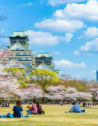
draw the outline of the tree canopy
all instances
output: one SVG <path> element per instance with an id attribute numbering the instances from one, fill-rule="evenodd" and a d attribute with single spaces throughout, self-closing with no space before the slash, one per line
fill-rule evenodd
<path id="1" fill-rule="evenodd" d="M 26 75 L 25 77 L 26 72 L 22 69 L 14 67 L 9 68 L 5 67 L 4 70 L 10 73 L 11 75 L 16 77 L 19 84 L 20 83 L 23 87 L 27 87 L 27 84 L 25 83 L 26 81 Z"/>
<path id="2" fill-rule="evenodd" d="M 4 70 L 4 66 L 0 64 L 0 98 L 9 98 L 13 97 L 13 93 L 14 94 L 19 96 L 22 95 L 21 90 L 18 89 L 19 85 L 17 82 L 17 79 L 13 76 L 12 76 L 6 72 Z"/>
<path id="3" fill-rule="evenodd" d="M 48 87 L 53 85 L 55 83 L 59 81 L 60 81 L 58 77 L 57 78 L 57 74 L 58 73 L 47 70 L 43 70 L 37 69 L 33 71 L 30 73 L 30 80 L 35 80 L 35 82 L 39 83 L 42 87 L 45 93 L 46 89 L 47 87 L 48 89 Z"/>

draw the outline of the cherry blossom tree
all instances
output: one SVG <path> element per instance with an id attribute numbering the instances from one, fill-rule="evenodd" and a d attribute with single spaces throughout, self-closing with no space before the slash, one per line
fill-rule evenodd
<path id="1" fill-rule="evenodd" d="M 80 100 L 78 101 L 87 100 L 91 100 L 92 96 L 91 93 L 79 92 L 74 88 L 73 87 L 69 87 L 68 86 L 67 91 L 64 86 L 58 85 L 60 86 L 48 87 L 46 90 L 47 93 L 44 94 L 44 91 L 41 89 L 37 89 L 36 84 L 28 84 L 29 87 L 25 88 L 21 90 L 23 94 L 20 98 L 22 100 L 32 100 L 38 98 L 43 98 L 43 97 L 47 99 L 54 100 L 64 100 L 68 101 L 73 100 Z"/>
<path id="2" fill-rule="evenodd" d="M 79 92 L 78 91 L 78 95 L 77 99 L 81 100 L 79 101 L 83 100 L 87 100 L 91 101 L 93 96 L 92 95 L 91 93 Z"/>
<path id="3" fill-rule="evenodd" d="M 65 95 L 65 100 L 69 101 L 72 100 L 77 100 L 77 95 L 78 97 L 77 93 L 78 93 L 76 89 L 73 87 L 68 87 L 66 92 Z"/>
<path id="4" fill-rule="evenodd" d="M 73 100 L 81 100 L 79 101 L 84 100 L 91 100 L 92 96 L 91 93 L 79 92 L 73 87 L 68 87 L 66 91 L 64 86 L 59 86 L 61 85 L 58 86 L 50 87 L 46 89 L 48 93 L 45 93 L 44 97 L 48 99 L 57 100 L 64 100 L 68 101 Z"/>
<path id="5" fill-rule="evenodd" d="M 98 100 L 98 88 L 93 88 L 95 89 L 91 89 L 92 94 L 95 100 Z"/>
<path id="6" fill-rule="evenodd" d="M 65 91 L 63 90 L 65 87 L 60 85 L 58 86 L 50 87 L 46 89 L 48 93 L 45 93 L 44 96 L 45 98 L 55 100 L 63 100 L 64 98 Z"/>
<path id="7" fill-rule="evenodd" d="M 10 74 L 4 71 L 4 66 L 0 64 L 0 98 L 8 98 L 13 97 L 13 94 L 19 96 L 23 95 L 22 94 L 22 92 L 18 89 L 19 85 L 17 82 L 16 78 L 10 75 L 8 75 Z"/>
<path id="8" fill-rule="evenodd" d="M 61 79 L 66 80 L 66 81 L 73 78 L 72 77 L 71 75 L 62 74 L 61 77 Z"/>
<path id="9" fill-rule="evenodd" d="M 25 88 L 21 90 L 23 94 L 20 98 L 20 99 L 24 101 L 25 100 L 32 100 L 38 98 L 43 98 L 43 93 L 44 93 L 42 89 L 38 89 L 36 86 L 36 84 L 28 84 L 29 87 L 27 88 Z"/>
<path id="10" fill-rule="evenodd" d="M 78 101 L 87 100 L 91 100 L 92 96 L 91 93 L 82 92 L 78 92 L 77 89 L 76 89 L 73 87 L 68 87 L 65 95 L 65 96 L 66 101 L 67 99 L 72 100 L 80 100 Z"/>
<path id="11" fill-rule="evenodd" d="M 8 58 L 9 56 L 13 56 L 14 55 L 9 49 L 5 49 L 5 48 L 0 46 L 0 63 L 8 63 L 9 62 Z"/>

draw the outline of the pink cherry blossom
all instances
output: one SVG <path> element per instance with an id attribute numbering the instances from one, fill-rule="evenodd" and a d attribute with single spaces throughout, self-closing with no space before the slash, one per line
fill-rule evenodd
<path id="1" fill-rule="evenodd" d="M 17 95 L 18 96 L 22 95 L 22 92 L 18 89 L 19 85 L 17 82 L 16 78 L 10 75 L 8 75 L 10 74 L 4 71 L 4 66 L 0 64 L 0 98 L 9 98 L 10 96 L 10 98 L 14 96 L 12 95 Z"/>

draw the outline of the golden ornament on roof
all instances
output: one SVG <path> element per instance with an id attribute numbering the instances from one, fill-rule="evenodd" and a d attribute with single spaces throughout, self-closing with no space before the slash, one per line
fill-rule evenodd
<path id="1" fill-rule="evenodd" d="M 42 57 L 45 57 L 43 54 Z"/>
<path id="2" fill-rule="evenodd" d="M 12 61 L 15 61 L 15 58 L 13 58 Z"/>

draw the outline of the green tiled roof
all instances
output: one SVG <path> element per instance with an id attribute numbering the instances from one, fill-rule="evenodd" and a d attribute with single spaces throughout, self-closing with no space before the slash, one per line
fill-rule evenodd
<path id="1" fill-rule="evenodd" d="M 53 71 L 60 71 L 60 69 L 56 69 Z"/>
<path id="2" fill-rule="evenodd" d="M 19 41 L 13 44 L 13 45 L 9 46 L 9 49 L 15 45 L 15 44 L 19 43 L 22 47 L 26 50 L 31 50 L 29 49 L 28 48 L 24 46 L 20 43 L 19 42 Z"/>
<path id="3" fill-rule="evenodd" d="M 25 35 L 25 31 L 13 31 L 13 34 L 8 36 L 10 37 L 14 37 L 18 36 L 23 37 L 28 37 L 28 35 Z"/>
<path id="4" fill-rule="evenodd" d="M 37 51 L 36 56 L 36 58 L 41 57 L 45 57 L 43 56 L 48 57 L 53 57 L 51 56 L 50 56 L 50 52 L 46 53 L 38 53 Z"/>
<path id="5" fill-rule="evenodd" d="M 46 63 L 42 63 L 38 65 L 35 67 L 41 69 L 45 69 L 53 71 L 53 69 L 49 67 Z M 39 67 L 40 67 L 41 68 L 39 68 Z"/>
<path id="6" fill-rule="evenodd" d="M 31 70 L 36 70 L 33 68 L 28 66 L 23 63 L 22 63 L 18 60 L 15 59 L 15 61 L 17 61 L 21 64 L 22 64 Z M 10 63 L 14 58 L 10 61 L 10 62 L 5 65 L 9 64 L 10 64 Z"/>

